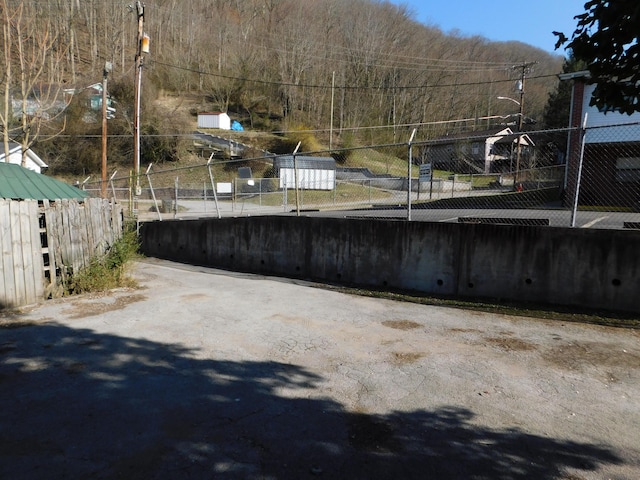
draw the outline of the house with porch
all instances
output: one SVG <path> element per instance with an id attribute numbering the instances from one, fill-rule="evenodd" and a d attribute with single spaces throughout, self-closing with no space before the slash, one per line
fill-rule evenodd
<path id="1" fill-rule="evenodd" d="M 431 163 L 434 169 L 448 170 L 458 173 L 478 173 L 482 174 L 501 173 L 513 171 L 518 167 L 517 163 L 520 162 L 520 168 L 527 164 L 527 159 L 532 155 L 535 145 L 530 136 L 525 133 L 514 132 L 511 128 L 503 126 L 488 130 L 462 133 L 445 136 L 428 145 L 424 156 L 427 163 Z"/>

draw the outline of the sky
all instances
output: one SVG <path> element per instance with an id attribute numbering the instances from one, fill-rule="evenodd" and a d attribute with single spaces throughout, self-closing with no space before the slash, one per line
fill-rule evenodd
<path id="1" fill-rule="evenodd" d="M 457 29 L 462 36 L 479 35 L 493 41 L 521 41 L 551 53 L 566 55 L 563 49 L 554 50 L 556 38 L 551 31 L 562 31 L 568 38 L 575 29 L 577 21 L 573 17 L 584 12 L 585 0 L 509 0 L 505 1 L 493 0 L 389 0 L 395 4 L 407 5 L 414 14 L 414 19 L 421 23 L 439 28 L 447 33 Z"/>

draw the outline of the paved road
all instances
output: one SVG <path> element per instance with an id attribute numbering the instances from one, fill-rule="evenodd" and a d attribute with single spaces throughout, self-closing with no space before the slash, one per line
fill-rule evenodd
<path id="1" fill-rule="evenodd" d="M 232 273 L 147 259 L 134 267 L 140 289 L 61 299 L 0 319 L 0 478 L 279 479 L 426 479 L 640 479 L 640 334 L 636 331 L 496 315 L 353 296 L 288 280 Z"/>
<path id="2" fill-rule="evenodd" d="M 456 222 L 462 217 L 533 219 L 549 220 L 549 226 L 566 227 L 571 226 L 571 212 L 567 210 L 552 209 L 436 209 L 413 208 L 411 214 L 412 221 L 449 222 Z M 213 217 L 245 216 L 268 215 L 295 215 L 295 204 L 285 207 L 281 205 L 271 206 L 261 205 L 252 201 L 236 201 L 222 200 L 218 202 L 218 208 L 213 200 L 179 200 L 180 210 L 176 216 L 172 213 L 162 214 L 162 219 Z M 408 217 L 406 207 L 372 208 L 343 208 L 332 210 L 328 207 L 320 209 L 301 209 L 302 215 L 342 218 L 391 218 L 404 219 Z M 579 211 L 575 223 L 576 228 L 622 229 L 625 222 L 640 222 L 640 213 Z M 150 212 L 150 208 L 142 208 L 141 220 L 158 220 L 157 213 Z M 150 207 L 151 201 L 144 205 Z"/>

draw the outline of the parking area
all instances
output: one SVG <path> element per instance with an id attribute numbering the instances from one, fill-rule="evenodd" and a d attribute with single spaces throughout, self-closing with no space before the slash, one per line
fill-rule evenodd
<path id="1" fill-rule="evenodd" d="M 141 287 L 51 301 L 16 314 L 0 314 L 0 478 L 186 478 L 291 479 L 314 478 L 385 479 L 389 478 L 506 479 L 640 479 L 640 331 L 491 314 L 350 295 L 299 281 L 229 272 L 150 259 L 136 263 L 132 272 Z"/>

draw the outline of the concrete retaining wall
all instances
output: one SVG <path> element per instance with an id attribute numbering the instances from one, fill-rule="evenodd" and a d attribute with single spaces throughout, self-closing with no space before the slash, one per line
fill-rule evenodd
<path id="1" fill-rule="evenodd" d="M 149 256 L 228 269 L 371 287 L 408 290 L 440 295 L 525 301 L 623 311 L 640 312 L 640 232 L 495 225 L 366 220 L 276 216 L 172 221 L 144 223 L 141 228 L 142 251 Z"/>

